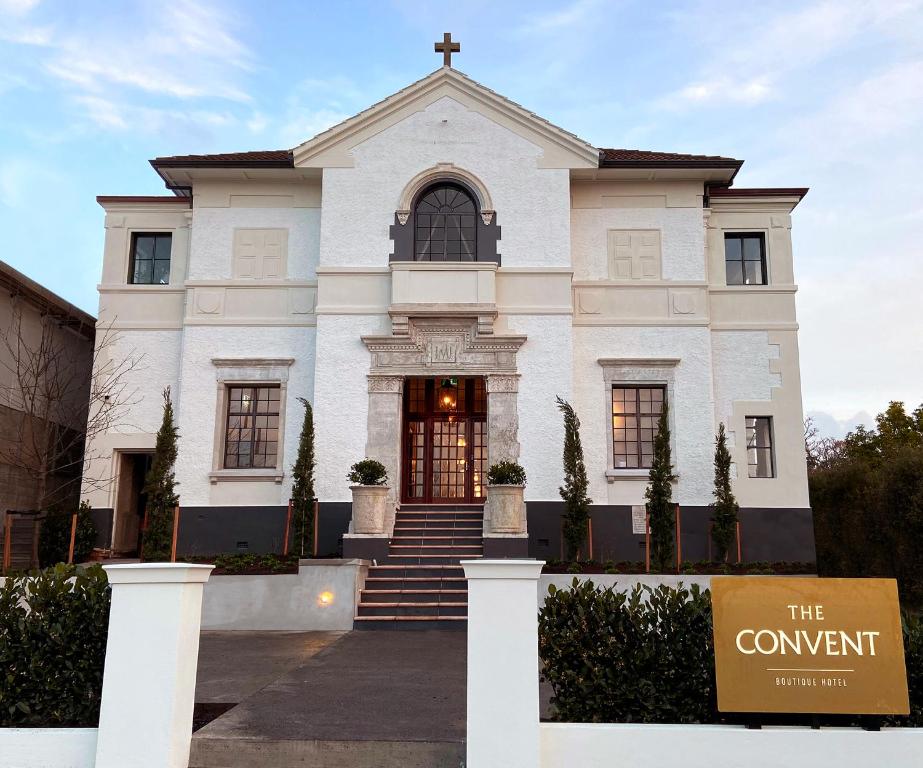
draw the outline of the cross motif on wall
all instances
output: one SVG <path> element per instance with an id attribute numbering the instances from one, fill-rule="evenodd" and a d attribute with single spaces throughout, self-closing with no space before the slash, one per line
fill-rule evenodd
<path id="1" fill-rule="evenodd" d="M 436 42 L 434 48 L 435 52 L 439 53 L 443 53 L 444 59 L 444 66 L 452 67 L 451 58 L 452 53 L 456 53 L 460 52 L 460 43 L 451 41 L 451 33 L 447 32 L 444 35 L 443 42 Z"/>

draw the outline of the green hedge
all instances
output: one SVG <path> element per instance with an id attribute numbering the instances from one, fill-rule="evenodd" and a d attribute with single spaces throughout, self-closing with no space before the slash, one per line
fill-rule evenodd
<path id="1" fill-rule="evenodd" d="M 8 578 L 0 591 L 0 727 L 95 727 L 98 722 L 110 603 L 110 591 L 105 573 L 98 564 L 81 571 L 72 566 L 58 565 L 27 577 Z"/>
<path id="2" fill-rule="evenodd" d="M 697 588 L 635 587 L 631 593 L 599 588 L 589 579 L 580 584 L 575 577 L 571 588 L 558 590 L 552 585 L 539 616 L 539 651 L 542 663 L 541 680 L 552 684 L 555 719 L 568 722 L 711 723 L 724 719 L 717 711 L 710 593 Z M 923 617 L 906 615 L 902 624 L 911 708 L 911 717 L 888 718 L 891 725 L 923 727 Z"/>
<path id="3" fill-rule="evenodd" d="M 580 584 L 575 578 L 572 589 L 558 590 L 552 585 L 539 616 L 539 651 L 543 663 L 542 680 L 551 683 L 554 695 L 552 699 L 559 720 L 573 722 L 597 722 L 682 723 L 711 722 L 715 709 L 715 693 L 710 595 L 697 589 L 635 588 L 630 594 L 596 587 L 590 579 Z"/>
<path id="4" fill-rule="evenodd" d="M 47 567 L 67 561 L 72 521 L 72 511 L 55 510 L 49 512 L 41 524 L 39 538 L 39 559 L 42 566 Z M 82 502 L 77 512 L 78 517 L 75 535 L 74 563 L 86 562 L 91 553 L 96 539 L 97 531 L 91 516 L 91 508 L 86 502 Z"/>

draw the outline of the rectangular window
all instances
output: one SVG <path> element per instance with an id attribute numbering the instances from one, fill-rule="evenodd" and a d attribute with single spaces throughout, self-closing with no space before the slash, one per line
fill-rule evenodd
<path id="1" fill-rule="evenodd" d="M 750 478 L 771 478 L 775 476 L 774 468 L 772 422 L 772 417 L 748 417 L 746 419 L 746 431 L 748 466 L 748 474 Z"/>
<path id="2" fill-rule="evenodd" d="M 228 399 L 224 457 L 224 467 L 229 469 L 248 468 L 276 468 L 279 436 L 280 400 L 280 389 L 279 385 L 245 386 L 228 386 Z"/>
<path id="3" fill-rule="evenodd" d="M 763 233 L 725 233 L 726 285 L 767 285 L 767 276 L 765 250 L 765 238 Z"/>
<path id="4" fill-rule="evenodd" d="M 128 279 L 130 284 L 163 285 L 169 285 L 172 235 L 168 233 L 133 233 Z"/>
<path id="5" fill-rule="evenodd" d="M 613 462 L 615 469 L 645 469 L 650 468 L 653 456 L 653 444 L 665 398 L 665 386 L 627 387 L 615 385 L 612 391 Z"/>

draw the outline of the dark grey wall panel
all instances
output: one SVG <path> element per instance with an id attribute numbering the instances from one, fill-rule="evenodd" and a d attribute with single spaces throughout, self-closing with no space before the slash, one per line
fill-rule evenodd
<path id="1" fill-rule="evenodd" d="M 745 508 L 740 510 L 742 558 L 745 562 L 766 561 L 815 562 L 813 521 L 811 509 L 775 509 Z M 644 561 L 644 535 L 632 533 L 631 508 L 627 506 L 594 504 L 591 508 L 593 537 L 593 558 L 597 561 Z M 562 555 L 561 518 L 564 508 L 563 502 L 528 502 L 529 556 L 542 559 L 560 559 Z M 712 511 L 708 506 L 682 506 L 680 512 L 682 558 L 685 562 L 709 559 L 710 522 Z M 736 559 L 736 541 L 732 546 L 731 559 Z"/>

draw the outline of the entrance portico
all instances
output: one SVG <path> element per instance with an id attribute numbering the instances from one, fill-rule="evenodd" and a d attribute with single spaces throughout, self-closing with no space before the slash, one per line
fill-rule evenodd
<path id="1" fill-rule="evenodd" d="M 406 317 L 394 323 L 391 335 L 361 337 L 371 355 L 368 383 L 368 415 L 366 455 L 382 462 L 387 469 L 391 487 L 391 501 L 386 529 L 389 535 L 393 531 L 394 511 L 400 503 L 416 500 L 416 493 L 425 494 L 419 501 L 452 503 L 482 501 L 484 477 L 479 477 L 476 494 L 473 469 L 462 482 L 467 483 L 462 498 L 453 497 L 441 479 L 442 489 L 433 494 L 433 478 L 425 479 L 420 490 L 410 487 L 419 481 L 402 462 L 408 438 L 405 429 L 405 392 L 411 397 L 422 392 L 414 381 L 424 380 L 422 395 L 431 399 L 414 407 L 428 409 L 431 413 L 410 413 L 424 416 L 410 421 L 424 421 L 422 439 L 423 461 L 432 457 L 436 430 L 443 442 L 451 431 L 458 449 L 459 431 L 432 426 L 433 435 L 426 435 L 427 424 L 446 423 L 433 400 L 442 383 L 466 381 L 465 399 L 484 397 L 487 412 L 465 412 L 472 435 L 464 434 L 465 445 L 480 428 L 486 441 L 486 457 L 477 455 L 480 476 L 491 464 L 504 460 L 518 460 L 520 448 L 518 437 L 518 378 L 516 354 L 527 338 L 521 335 L 494 335 L 492 324 L 473 312 L 466 317 L 438 316 Z"/>

